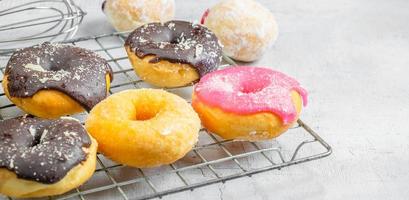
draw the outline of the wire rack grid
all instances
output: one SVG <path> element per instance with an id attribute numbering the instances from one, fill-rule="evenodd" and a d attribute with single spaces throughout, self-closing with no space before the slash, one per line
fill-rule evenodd
<path id="1" fill-rule="evenodd" d="M 47 198 L 56 199 L 149 199 L 183 191 L 189 190 L 242 177 L 249 177 L 254 174 L 285 167 L 325 157 L 332 153 L 331 147 L 314 131 L 302 121 L 298 120 L 296 125 L 287 132 L 274 140 L 262 142 L 255 142 L 224 140 L 201 128 L 198 144 L 186 156 L 175 163 L 152 169 L 141 169 L 129 167 L 112 162 L 101 154 L 97 155 L 97 169 L 91 179 L 86 183 L 78 188 L 63 195 Z M 114 33 L 99 36 L 85 37 L 68 41 L 72 44 L 93 50 L 108 60 L 114 72 L 114 80 L 110 90 L 110 94 L 127 89 L 152 87 L 139 79 L 134 73 L 123 46 L 127 33 Z M 1 87 L 0 92 L 0 120 L 15 117 L 24 114 L 6 98 Z M 192 86 L 173 89 L 165 89 L 181 96 L 190 101 Z M 8 56 L 0 56 L 0 78 L 2 79 Z M 86 113 L 73 116 L 84 122 Z M 230 59 L 224 58 L 228 63 L 235 64 Z M 3 199 L 13 199 L 8 196 Z"/>

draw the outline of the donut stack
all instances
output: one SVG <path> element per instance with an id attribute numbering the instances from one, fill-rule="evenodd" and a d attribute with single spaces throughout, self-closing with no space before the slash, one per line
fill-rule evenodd
<path id="1" fill-rule="evenodd" d="M 63 44 L 44 43 L 16 51 L 9 60 L 2 83 L 6 96 L 17 106 L 29 115 L 0 121 L 0 193 L 13 197 L 23 198 L 59 195 L 79 186 L 91 177 L 95 169 L 97 151 L 116 162 L 133 167 L 154 167 L 175 162 L 187 154 L 196 145 L 201 126 L 224 139 L 255 141 L 272 139 L 283 133 L 297 121 L 302 109 L 307 103 L 307 92 L 296 80 L 282 73 L 266 67 L 238 66 L 218 70 L 223 53 L 234 59 L 247 62 L 259 59 L 277 38 L 277 26 L 272 13 L 254 0 L 224 0 L 206 11 L 200 24 L 177 20 L 172 20 L 174 12 L 174 1 L 120 0 L 106 0 L 102 7 L 109 20 L 118 31 L 133 30 L 123 45 L 136 74 L 144 81 L 160 89 L 141 89 L 127 90 L 108 96 L 114 75 L 106 60 L 90 50 Z M 191 104 L 177 95 L 167 92 L 162 88 L 174 88 L 194 85 Z M 88 111 L 85 127 L 75 119 L 66 116 Z"/>

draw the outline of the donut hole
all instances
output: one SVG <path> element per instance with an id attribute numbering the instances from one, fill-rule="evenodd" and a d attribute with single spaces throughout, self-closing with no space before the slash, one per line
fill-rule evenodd
<path id="1" fill-rule="evenodd" d="M 31 145 L 30 146 L 30 147 L 34 147 L 40 144 L 41 142 L 41 138 L 39 137 L 35 137 L 37 138 L 33 138 L 35 139 L 33 140 Z"/>
<path id="2" fill-rule="evenodd" d="M 186 41 L 186 37 L 182 34 L 178 34 L 176 35 L 175 35 L 169 39 L 171 40 L 168 41 L 170 44 L 177 45 L 185 42 L 183 41 Z"/>
<path id="3" fill-rule="evenodd" d="M 43 61 L 40 66 L 46 71 L 58 71 L 58 70 L 55 63 L 54 63 L 49 60 L 45 61 L 45 59 L 41 60 Z"/>
<path id="4" fill-rule="evenodd" d="M 67 63 L 65 62 L 62 64 L 61 65 L 62 66 L 57 66 L 59 65 L 53 63 L 48 67 L 44 67 L 44 69 L 48 71 L 57 72 L 61 70 L 62 69 L 64 68 L 60 67 L 63 66 L 67 66 Z"/>
<path id="5" fill-rule="evenodd" d="M 265 88 L 271 85 L 272 81 L 271 77 L 267 76 L 268 75 L 263 74 L 263 71 L 257 72 L 253 69 L 250 73 L 244 74 L 241 75 L 239 79 L 239 91 L 246 94 L 257 93 L 261 91 Z"/>
<path id="6" fill-rule="evenodd" d="M 180 37 L 176 37 L 174 38 L 168 43 L 173 44 L 179 44 L 181 40 Z"/>
<path id="7" fill-rule="evenodd" d="M 269 85 L 269 82 L 265 81 L 250 81 L 248 82 L 242 83 L 240 88 L 239 89 L 240 92 L 243 93 L 247 94 L 260 92 L 261 91 Z"/>
<path id="8" fill-rule="evenodd" d="M 184 39 L 183 36 L 171 36 L 166 38 L 158 38 L 156 37 L 152 39 L 153 42 L 160 46 L 161 45 L 165 44 L 169 44 L 173 46 L 179 45 Z"/>
<path id="9" fill-rule="evenodd" d="M 34 139 L 33 139 L 31 144 L 29 146 L 32 148 L 42 144 L 45 141 L 43 141 L 45 137 L 45 134 L 49 133 L 48 132 L 48 130 L 44 129 L 39 128 L 41 129 L 36 129 L 34 133 L 35 134 Z M 33 134 L 31 130 L 30 129 L 30 134 Z M 49 139 L 51 139 L 50 137 Z"/>
<path id="10" fill-rule="evenodd" d="M 40 59 L 40 67 L 45 71 L 53 72 L 57 72 L 61 70 L 68 70 L 70 69 L 72 64 L 71 63 L 75 61 L 72 59 L 65 59 L 59 58 L 59 55 L 56 56 L 52 58 L 50 57 L 45 57 Z"/>
<path id="11" fill-rule="evenodd" d="M 158 112 L 149 111 L 143 110 L 145 111 L 137 111 L 135 118 L 136 121 L 142 121 L 149 120 L 155 117 L 158 113 Z"/>
<path id="12" fill-rule="evenodd" d="M 241 93 L 249 94 L 250 93 L 256 93 L 262 90 L 263 89 L 265 88 L 263 87 L 257 87 L 259 88 L 251 87 L 241 87 L 240 90 Z"/>
<path id="13" fill-rule="evenodd" d="M 148 98 L 144 99 L 142 99 L 135 105 L 135 110 L 136 112 L 134 116 L 135 118 L 132 120 L 139 121 L 144 121 L 149 120 L 156 117 L 157 115 L 161 110 L 163 106 L 163 102 L 157 102 L 150 100 Z"/>

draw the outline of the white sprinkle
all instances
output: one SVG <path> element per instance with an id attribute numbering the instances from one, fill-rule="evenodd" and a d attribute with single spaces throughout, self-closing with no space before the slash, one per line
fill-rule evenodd
<path id="1" fill-rule="evenodd" d="M 48 132 L 47 128 L 46 130 L 45 128 L 40 139 L 40 142 L 43 141 L 43 140 Z"/>
<path id="2" fill-rule="evenodd" d="M 163 49 L 165 46 L 165 45 L 162 41 L 159 46 L 159 48 Z"/>
<path id="3" fill-rule="evenodd" d="M 30 64 L 26 64 L 24 67 L 24 68 L 35 71 L 43 72 L 47 71 L 41 66 L 36 64 L 28 63 Z"/>
<path id="4" fill-rule="evenodd" d="M 32 126 L 30 126 L 29 129 L 29 131 L 33 138 L 35 137 L 36 133 L 36 129 Z"/>
<path id="5" fill-rule="evenodd" d="M 139 43 L 140 42 L 142 43 L 147 42 L 147 40 L 143 38 L 140 37 L 139 39 Z"/>
<path id="6" fill-rule="evenodd" d="M 65 131 L 64 134 L 65 136 L 70 137 L 71 136 L 72 137 L 76 137 L 77 135 L 77 133 L 68 131 Z"/>
<path id="7" fill-rule="evenodd" d="M 173 23 L 169 23 L 168 26 L 169 29 L 171 29 L 175 27 L 175 24 Z"/>
<path id="8" fill-rule="evenodd" d="M 199 44 L 197 46 L 196 44 L 196 49 L 195 53 L 196 57 L 200 56 L 202 54 L 203 50 L 203 45 Z"/>
<path id="9" fill-rule="evenodd" d="M 74 74 L 73 79 L 80 80 L 81 76 L 79 74 L 75 73 L 75 76 Z"/>
<path id="10" fill-rule="evenodd" d="M 14 167 L 14 158 L 10 160 L 10 164 L 9 166 L 12 170 Z"/>
<path id="11" fill-rule="evenodd" d="M 63 70 L 60 70 L 56 72 L 50 77 L 45 77 L 38 80 L 42 83 L 44 83 L 48 81 L 61 81 L 62 79 L 71 75 L 71 73 L 67 71 Z"/>

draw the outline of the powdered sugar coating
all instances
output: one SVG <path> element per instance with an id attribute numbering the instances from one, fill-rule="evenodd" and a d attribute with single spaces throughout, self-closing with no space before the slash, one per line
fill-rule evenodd
<path id="1" fill-rule="evenodd" d="M 205 12 L 202 17 L 201 22 L 215 33 L 224 46 L 224 51 L 228 56 L 238 60 L 249 62 L 260 58 L 273 43 L 276 39 L 278 34 L 278 29 L 276 21 L 272 13 L 266 8 L 256 1 L 252 0 L 223 0 Z"/>
<path id="2" fill-rule="evenodd" d="M 307 103 L 307 91 L 294 79 L 280 72 L 265 68 L 257 67 L 240 66 L 228 68 L 211 73 L 203 77 L 195 87 L 194 92 L 199 100 L 211 106 L 217 107 L 225 111 L 240 114 L 251 114 L 263 112 L 270 112 L 279 116 L 282 120 L 284 124 L 288 124 L 294 121 L 297 116 L 297 112 L 291 97 L 291 91 L 296 91 L 302 96 L 304 107 Z M 194 101 L 193 103 L 198 103 Z"/>
<path id="3" fill-rule="evenodd" d="M 111 24 L 114 26 L 117 31 L 129 31 L 134 29 L 146 23 L 155 22 L 165 22 L 172 19 L 174 17 L 175 7 L 175 0 L 106 0 L 103 5 L 103 10 Z"/>

